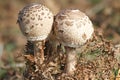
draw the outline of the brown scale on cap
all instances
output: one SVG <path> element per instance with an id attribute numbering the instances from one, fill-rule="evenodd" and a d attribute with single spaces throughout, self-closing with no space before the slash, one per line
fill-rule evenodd
<path id="1" fill-rule="evenodd" d="M 85 33 L 82 35 L 83 40 L 84 38 L 84 41 L 87 37 Z"/>
<path id="2" fill-rule="evenodd" d="M 72 26 L 73 25 L 71 21 L 65 21 L 65 24 L 68 26 Z"/>

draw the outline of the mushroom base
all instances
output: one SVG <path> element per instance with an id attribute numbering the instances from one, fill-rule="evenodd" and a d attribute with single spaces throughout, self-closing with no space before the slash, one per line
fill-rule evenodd
<path id="1" fill-rule="evenodd" d="M 35 59 L 35 63 L 39 65 L 43 63 L 44 59 L 44 46 L 45 42 L 43 41 L 39 41 L 41 42 L 34 42 L 34 53 Z"/>
<path id="2" fill-rule="evenodd" d="M 66 51 L 67 58 L 66 61 L 66 73 L 70 74 L 74 74 L 74 71 L 77 69 L 75 67 L 77 63 L 77 55 L 75 49 L 76 48 L 65 47 Z"/>

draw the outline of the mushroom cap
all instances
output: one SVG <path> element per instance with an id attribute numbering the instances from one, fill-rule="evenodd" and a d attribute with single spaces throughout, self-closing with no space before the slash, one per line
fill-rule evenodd
<path id="1" fill-rule="evenodd" d="M 56 15 L 54 25 L 54 32 L 56 36 L 56 37 L 59 41 L 59 42 L 65 46 L 71 47 L 76 48 L 74 47 L 79 47 L 85 43 L 91 38 L 92 38 L 92 33 L 93 35 L 94 29 L 92 23 L 88 17 L 87 15 L 79 10 L 75 9 L 65 9 L 67 10 L 63 10 Z"/>
<path id="2" fill-rule="evenodd" d="M 18 19 L 19 26 L 23 34 L 26 36 L 29 41 L 40 41 L 46 39 L 50 32 L 52 28 L 53 20 L 53 15 L 51 11 L 46 7 L 43 5 L 37 3 L 33 3 L 31 4 L 30 4 L 26 6 L 19 12 Z"/>

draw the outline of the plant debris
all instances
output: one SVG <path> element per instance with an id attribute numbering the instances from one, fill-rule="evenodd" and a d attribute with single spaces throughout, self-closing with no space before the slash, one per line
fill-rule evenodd
<path id="1" fill-rule="evenodd" d="M 93 39 L 87 42 L 86 44 L 76 51 L 77 52 L 75 53 L 79 55 L 78 61 L 78 65 L 76 66 L 77 70 L 76 70 L 74 75 L 69 75 L 64 72 L 65 65 L 66 55 L 63 51 L 52 54 L 51 56 L 45 55 L 46 57 L 44 63 L 40 65 L 36 65 L 35 62 L 30 58 L 34 59 L 34 57 L 29 54 L 28 52 L 28 55 L 30 55 L 29 58 L 26 58 L 26 69 L 24 74 L 25 80 L 93 80 L 97 79 L 104 80 L 114 80 L 116 77 L 115 73 L 119 68 L 119 63 L 117 59 L 115 57 L 115 52 L 113 48 L 114 47 L 111 43 L 110 41 L 104 39 L 102 35 L 97 32 L 95 32 L 99 34 L 94 34 L 94 35 Z M 27 44 L 26 47 L 28 51 L 31 47 L 29 45 L 31 44 Z M 48 49 L 52 49 L 50 48 L 45 48 Z M 49 47 L 48 44 L 47 47 Z M 63 49 L 61 48 L 60 48 L 61 50 Z"/>

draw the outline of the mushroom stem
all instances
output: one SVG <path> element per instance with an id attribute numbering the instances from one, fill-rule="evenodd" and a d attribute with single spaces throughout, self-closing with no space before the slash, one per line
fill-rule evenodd
<path id="1" fill-rule="evenodd" d="M 74 71 L 77 69 L 75 67 L 77 63 L 77 55 L 75 51 L 75 48 L 65 47 L 66 51 L 67 58 L 66 61 L 66 73 L 70 74 L 74 74 Z"/>
<path id="2" fill-rule="evenodd" d="M 35 43 L 34 41 L 34 53 L 35 59 L 35 63 L 39 65 L 43 63 L 44 59 L 44 46 L 45 42 L 43 41 L 39 41 L 41 42 L 36 41 Z"/>

